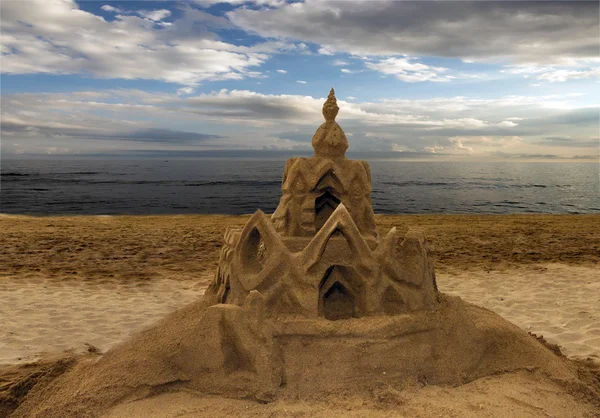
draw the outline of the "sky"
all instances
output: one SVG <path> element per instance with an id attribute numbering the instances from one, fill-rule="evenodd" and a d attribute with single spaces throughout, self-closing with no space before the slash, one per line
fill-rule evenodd
<path id="1" fill-rule="evenodd" d="M 352 151 L 392 157 L 461 160 L 525 159 L 542 160 L 598 160 L 600 143 L 600 18 L 599 1 L 327 1 L 238 0 L 148 1 L 1 0 L 1 157 L 104 155 L 108 156 L 234 154 L 310 153 L 312 136 L 323 120 L 321 108 L 330 88 L 334 86 L 340 110 L 337 120 L 346 133 Z"/>

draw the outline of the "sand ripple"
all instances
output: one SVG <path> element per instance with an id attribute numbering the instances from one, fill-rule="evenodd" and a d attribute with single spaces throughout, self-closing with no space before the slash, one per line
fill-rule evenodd
<path id="1" fill-rule="evenodd" d="M 206 276 L 197 281 L 162 279 L 129 282 L 115 280 L 93 281 L 45 279 L 38 277 L 16 279 L 8 277 L 0 280 L 0 364 L 27 362 L 49 354 L 58 354 L 66 350 L 85 351 L 90 344 L 104 351 L 150 325 L 174 310 L 196 299 L 203 293 L 211 278 Z M 600 362 L 600 269 L 596 267 L 578 267 L 559 264 L 550 264 L 541 266 L 488 272 L 480 270 L 438 274 L 438 285 L 441 291 L 460 296 L 470 302 L 488 308 L 528 331 L 545 337 L 549 342 L 558 344 L 566 355 L 576 358 L 592 358 Z"/>
<path id="2" fill-rule="evenodd" d="M 524 329 L 537 335 L 542 335 L 551 343 L 558 344 L 567 356 L 575 358 L 592 358 L 600 362 L 600 267 L 577 267 L 558 264 L 549 264 L 533 268 L 486 272 L 482 271 L 472 271 L 467 274 L 446 274 L 438 276 L 438 286 L 441 291 L 460 296 L 470 302 L 488 308 Z"/>
<path id="3" fill-rule="evenodd" d="M 101 282 L 41 280 L 37 278 L 28 280 L 4 278 L 0 282 L 0 364 L 27 362 L 49 354 L 58 354 L 68 350 L 79 352 L 85 351 L 91 345 L 103 351 L 118 343 L 127 339 L 130 335 L 147 327 L 167 314 L 199 297 L 208 283 L 206 278 L 197 282 L 164 279 L 147 282 L 123 282 L 107 281 Z"/>

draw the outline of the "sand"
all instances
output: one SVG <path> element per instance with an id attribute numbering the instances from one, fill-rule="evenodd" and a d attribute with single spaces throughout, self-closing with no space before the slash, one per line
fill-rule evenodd
<path id="1" fill-rule="evenodd" d="M 67 352 L 80 353 L 95 349 L 104 352 L 162 318 L 167 314 L 197 299 L 203 292 L 211 278 L 205 277 L 196 282 L 160 279 L 150 282 L 138 281 L 128 282 L 102 281 L 95 282 L 71 280 L 60 281 L 41 278 L 20 280 L 0 279 L 0 319 L 0 364 L 11 364 L 31 362 L 47 356 L 58 355 Z"/>
<path id="2" fill-rule="evenodd" d="M 95 351 L 103 352 L 156 322 L 166 314 L 198 298 L 203 292 L 217 263 L 225 225 L 242 225 L 248 217 L 215 216 L 91 217 L 32 217 L 0 216 L 0 338 L 0 364 L 13 364 L 31 361 L 44 356 Z M 404 228 L 411 224 L 426 228 L 436 266 L 440 290 L 492 310 L 529 332 L 544 336 L 550 343 L 558 344 L 570 358 L 600 360 L 600 215 L 555 215 L 463 216 L 377 216 L 380 232 L 393 225 Z M 576 401 L 561 388 L 530 374 L 512 374 L 481 379 L 455 389 L 430 387 L 412 392 L 371 394 L 369 399 L 336 399 L 323 403 L 278 401 L 265 407 L 249 401 L 223 401 L 218 398 L 182 392 L 167 394 L 117 407 L 110 416 L 148 416 L 148 411 L 162 411 L 163 416 L 208 416 L 217 411 L 217 415 L 338 416 L 399 416 L 389 412 L 400 405 L 405 416 L 499 416 L 509 404 L 513 416 L 543 416 L 550 411 L 556 416 L 582 416 L 584 410 L 570 404 Z M 0 397 L 24 371 L 0 372 Z M 543 392 L 558 400 L 553 408 Z M 501 401 L 493 392 L 502 392 Z"/>
<path id="3" fill-rule="evenodd" d="M 542 264 L 532 268 L 485 272 L 470 272 L 466 274 L 445 274 L 440 277 L 438 283 L 439 289 L 446 293 L 459 296 L 472 303 L 489 309 L 507 319 L 527 331 L 543 337 L 549 342 L 558 345 L 563 353 L 572 358 L 585 359 L 590 358 L 600 363 L 600 269 L 596 267 L 566 266 L 562 264 Z"/>
<path id="4" fill-rule="evenodd" d="M 196 279 L 205 274 L 213 274 L 216 268 L 225 228 L 229 226 L 243 227 L 250 216 L 198 215 L 164 216 L 109 216 L 37 217 L 0 215 L 0 277 L 24 278 L 42 275 L 47 278 L 73 278 L 85 280 L 173 278 L 177 280 Z M 600 261 L 600 215 L 395 215 L 391 216 L 375 215 L 380 234 L 384 234 L 395 225 L 401 232 L 410 226 L 423 227 L 426 231 L 438 274 L 451 269 L 494 270 L 531 264 L 557 262 L 572 265 L 598 265 Z"/>
<path id="5" fill-rule="evenodd" d="M 120 405 L 107 414 L 105 418 L 169 418 L 173 417 L 184 418 L 239 416 L 250 417 L 277 417 L 362 418 L 366 417 L 389 418 L 449 417 L 472 418 L 487 418 L 510 417 L 519 418 L 542 417 L 571 418 L 584 417 L 598 417 L 593 409 L 587 409 L 581 402 L 566 394 L 561 386 L 524 372 L 483 378 L 456 388 L 429 386 L 415 390 L 407 389 L 400 391 L 384 386 L 373 389 L 368 398 L 347 396 L 330 398 L 326 401 L 301 401 L 279 400 L 266 405 L 246 400 L 228 399 L 225 403 L 222 397 L 206 395 L 202 396 L 184 391 L 164 394 L 142 400 Z"/>
<path id="6" fill-rule="evenodd" d="M 167 314 L 197 299 L 204 291 L 212 277 L 204 276 L 197 281 L 164 279 L 149 281 L 88 281 L 45 279 L 41 277 L 17 280 L 6 278 L 0 279 L 0 318 L 0 364 L 11 364 L 31 362 L 49 355 L 59 355 L 65 352 L 82 353 L 93 347 L 103 352 L 156 322 Z M 598 268 L 555 264 L 546 264 L 533 267 L 488 272 L 476 271 L 438 274 L 438 288 L 443 291 L 494 311 L 529 332 L 544 336 L 549 343 L 557 344 L 566 355 L 579 359 L 592 358 L 600 363 L 600 284 Z"/>

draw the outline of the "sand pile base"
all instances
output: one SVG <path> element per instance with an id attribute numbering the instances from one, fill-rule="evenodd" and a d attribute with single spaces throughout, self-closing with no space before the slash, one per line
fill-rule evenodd
<path id="1" fill-rule="evenodd" d="M 290 318 L 273 320 L 264 317 L 251 298 L 246 306 L 218 305 L 209 307 L 201 300 L 174 313 L 157 325 L 95 360 L 80 362 L 56 379 L 35 385 L 11 417 L 93 417 L 111 413 L 115 416 L 151 416 L 151 407 L 159 399 L 179 405 L 180 409 L 166 406 L 165 412 L 181 413 L 182 399 L 194 398 L 201 404 L 193 416 L 214 415 L 209 394 L 241 399 L 265 402 L 314 402 L 345 399 L 355 401 L 375 394 L 383 399 L 401 399 L 406 389 L 445 385 L 461 386 L 490 375 L 492 391 L 499 375 L 511 373 L 512 378 L 530 387 L 536 382 L 554 388 L 555 397 L 565 410 L 592 414 L 600 411 L 586 400 L 600 399 L 598 385 L 582 377 L 573 363 L 558 355 L 534 338 L 497 315 L 456 298 L 441 295 L 440 307 L 435 311 L 393 316 L 378 316 L 338 321 Z M 575 402 L 566 392 L 579 396 L 581 402 Z M 510 397 L 498 400 L 499 409 Z M 140 399 L 145 406 L 140 410 Z"/>

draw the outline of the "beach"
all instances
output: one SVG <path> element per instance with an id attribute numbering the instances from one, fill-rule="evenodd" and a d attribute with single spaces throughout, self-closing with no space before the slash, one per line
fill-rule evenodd
<path id="1" fill-rule="evenodd" d="M 16 215 L 1 215 L 0 220 L 0 362 L 0 393 L 8 391 L 12 383 L 29 373 L 19 366 L 30 362 L 85 353 L 103 353 L 158 321 L 166 315 L 198 299 L 212 280 L 217 265 L 224 232 L 228 226 L 242 227 L 250 216 L 201 215 L 33 217 Z M 571 359 L 600 365 L 600 215 L 377 215 L 380 235 L 395 225 L 402 232 L 413 226 L 424 227 L 435 266 L 439 290 L 496 312 L 523 329 L 545 340 Z M 259 411 L 246 401 L 231 401 L 242 409 L 257 413 L 280 413 L 290 405 L 272 405 Z M 166 395 L 172 408 L 179 404 L 192 405 L 200 401 L 184 399 L 188 394 Z M 133 404 L 116 412 L 114 416 L 143 416 Z M 427 388 L 442 399 L 449 403 L 453 396 L 442 389 Z M 424 391 L 405 400 L 408 406 L 424 401 Z M 469 384 L 482 394 L 487 390 L 484 379 Z M 210 397 L 202 399 L 199 411 L 215 402 Z M 511 379 L 527 384 L 529 376 L 511 375 Z M 323 413 L 313 405 L 301 410 Z M 433 410 L 445 411 L 440 400 Z M 502 382 L 513 390 L 516 383 Z M 143 412 L 153 406 L 146 403 Z"/>

